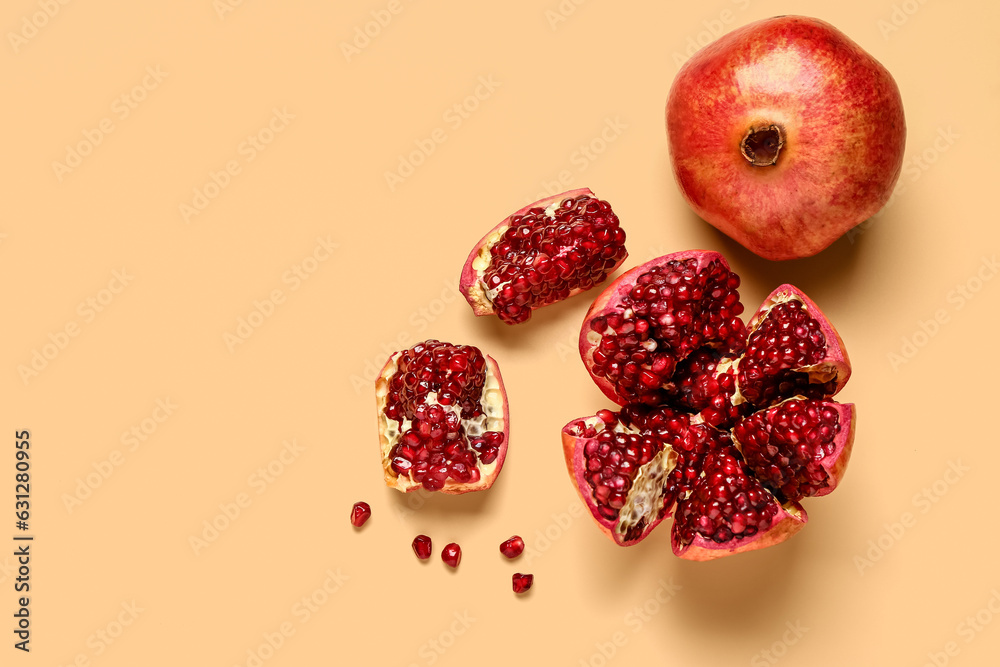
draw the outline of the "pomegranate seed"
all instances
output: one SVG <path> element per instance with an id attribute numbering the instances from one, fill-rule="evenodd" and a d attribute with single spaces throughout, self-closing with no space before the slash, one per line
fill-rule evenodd
<path id="1" fill-rule="evenodd" d="M 512 575 L 512 583 L 513 591 L 518 594 L 524 593 L 530 589 L 533 583 L 533 574 L 528 574 L 516 573 Z"/>
<path id="2" fill-rule="evenodd" d="M 461 560 L 461 547 L 456 543 L 448 543 L 442 551 L 442 560 L 448 565 L 453 568 L 457 568 Z"/>
<path id="3" fill-rule="evenodd" d="M 431 538 L 425 535 L 417 535 L 412 542 L 412 548 L 417 557 L 422 560 L 426 560 L 430 558 L 432 553 L 432 543 Z"/>
<path id="4" fill-rule="evenodd" d="M 356 527 L 362 527 L 371 515 L 371 509 L 368 503 L 364 502 L 358 502 L 353 505 L 351 516 L 351 523 Z"/>
<path id="5" fill-rule="evenodd" d="M 515 535 L 500 544 L 500 552 L 509 559 L 517 558 L 524 551 L 524 540 L 519 536 Z"/>

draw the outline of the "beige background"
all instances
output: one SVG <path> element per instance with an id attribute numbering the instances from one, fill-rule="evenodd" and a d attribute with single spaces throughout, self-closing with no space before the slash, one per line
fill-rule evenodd
<path id="1" fill-rule="evenodd" d="M 716 0 L 707 3 L 522 0 L 500 4 L 403 0 L 335 3 L 220 0 L 166 2 L 11 0 L 3 4 L 3 213 L 0 224 L 0 306 L 4 315 L 0 417 L 7 442 L 0 450 L 0 600 L 3 665 L 504 665 L 509 664 L 846 665 L 994 664 L 1000 643 L 995 472 L 998 465 L 992 351 L 998 323 L 996 176 L 1000 8 L 989 2 Z M 701 565 L 672 557 L 667 525 L 635 549 L 616 548 L 584 515 L 562 463 L 558 432 L 566 422 L 607 405 L 572 349 L 588 296 L 546 309 L 518 329 L 475 319 L 454 288 L 467 252 L 485 230 L 561 178 L 568 187 L 589 186 L 615 206 L 628 233 L 629 267 L 660 254 L 693 247 L 720 249 L 743 278 L 748 311 L 780 282 L 795 282 L 817 301 L 839 328 L 854 362 L 854 378 L 840 397 L 860 406 L 854 461 L 837 494 L 805 503 L 812 519 L 802 534 L 780 547 Z M 687 50 L 725 30 L 781 13 L 807 13 L 831 21 L 887 65 L 903 92 L 908 128 L 907 163 L 894 200 L 877 219 L 813 259 L 778 264 L 753 257 L 689 213 L 670 176 L 663 124 L 665 94 Z M 491 492 L 460 497 L 405 497 L 382 485 L 370 384 L 387 351 L 430 337 L 479 345 L 500 362 L 511 398 L 511 446 L 505 470 Z M 13 432 L 32 430 L 32 653 L 13 650 Z M 408 543 L 420 531 L 465 548 L 459 571 L 415 560 Z M 435 150 L 391 186 L 385 176 L 428 140 Z M 502 560 L 496 545 L 516 531 L 530 547 L 519 563 Z M 372 503 L 374 518 L 358 533 L 348 524 L 349 507 L 360 498 Z M 521 599 L 509 590 L 514 571 L 534 572 L 535 588 Z"/>

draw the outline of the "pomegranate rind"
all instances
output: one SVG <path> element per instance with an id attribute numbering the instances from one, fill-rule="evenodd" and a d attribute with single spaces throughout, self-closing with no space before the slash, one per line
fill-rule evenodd
<path id="1" fill-rule="evenodd" d="M 586 478 L 587 466 L 584 451 L 586 444 L 591 438 L 578 435 L 579 424 L 591 419 L 594 425 L 603 424 L 600 418 L 574 419 L 562 429 L 562 439 L 564 459 L 579 496 L 602 532 L 615 543 L 621 546 L 630 546 L 642 541 L 665 518 L 669 515 L 670 506 L 651 520 L 636 537 L 630 539 L 618 529 L 619 519 L 609 520 L 600 514 L 598 505 L 590 492 L 591 488 Z"/>
<path id="2" fill-rule="evenodd" d="M 460 292 L 464 295 L 476 316 L 486 316 L 495 314 L 493 303 L 486 293 L 483 279 L 491 260 L 490 250 L 495 243 L 501 239 L 504 233 L 510 226 L 510 221 L 515 217 L 526 213 L 533 208 L 547 208 L 554 204 L 558 205 L 564 200 L 584 196 L 596 197 L 589 188 L 580 188 L 542 199 L 527 205 L 505 218 L 481 238 L 470 253 L 462 270 L 459 285 Z M 613 268 L 608 270 L 609 275 L 615 271 L 627 257 L 627 253 Z M 569 298 L 584 290 L 575 288 L 570 291 Z M 532 311 L 541 306 L 531 306 Z"/>
<path id="3" fill-rule="evenodd" d="M 798 301 L 803 304 L 805 312 L 818 323 L 826 339 L 826 348 L 824 356 L 818 363 L 789 370 L 809 375 L 810 383 L 820 383 L 835 382 L 834 389 L 825 395 L 831 397 L 839 393 L 851 376 L 851 363 L 842 339 L 833 325 L 820 309 L 803 291 L 791 284 L 782 284 L 770 293 L 751 319 L 748 328 L 748 337 L 756 330 L 775 306 L 790 301 Z"/>
<path id="4" fill-rule="evenodd" d="M 623 300 L 630 292 L 635 285 L 638 277 L 656 267 L 665 265 L 672 261 L 685 261 L 693 258 L 698 260 L 696 269 L 699 271 L 714 262 L 719 262 L 728 270 L 732 271 L 727 261 L 719 252 L 695 249 L 668 254 L 637 266 L 624 273 L 607 286 L 591 305 L 584 318 L 578 343 L 580 355 L 590 376 L 605 396 L 619 405 L 624 405 L 628 402 L 617 393 L 614 383 L 608 379 L 595 374 L 593 356 L 603 336 L 591 330 L 590 324 L 593 319 L 600 316 L 618 312 Z"/>
<path id="5" fill-rule="evenodd" d="M 502 427 L 490 428 L 503 433 L 503 442 L 500 446 L 497 458 L 489 464 L 480 464 L 480 480 L 470 483 L 459 483 L 449 478 L 437 493 L 455 495 L 489 489 L 496 480 L 504 464 L 508 446 L 509 432 L 509 409 L 506 392 L 497 362 L 485 353 L 487 381 L 483 394 L 485 402 L 488 391 L 497 398 L 495 408 L 502 416 Z M 400 351 L 392 355 L 385 364 L 375 382 L 377 424 L 378 430 L 382 466 L 386 485 L 406 493 L 424 488 L 421 483 L 413 481 L 409 475 L 398 475 L 391 469 L 391 453 L 396 442 L 390 438 L 387 420 L 384 414 L 391 379 L 397 370 L 397 362 L 404 352 Z"/>
<path id="6" fill-rule="evenodd" d="M 721 544 L 697 534 L 689 544 L 681 544 L 677 537 L 676 523 L 671 527 L 671 547 L 674 554 L 680 558 L 693 561 L 708 561 L 744 552 L 766 548 L 783 542 L 803 528 L 808 520 L 807 512 L 796 502 L 783 503 L 767 528 L 750 537 L 733 539 Z"/>

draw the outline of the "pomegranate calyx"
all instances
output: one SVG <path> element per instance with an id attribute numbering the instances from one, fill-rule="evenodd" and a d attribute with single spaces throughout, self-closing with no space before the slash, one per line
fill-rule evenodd
<path id="1" fill-rule="evenodd" d="M 750 128 L 740 143 L 740 151 L 749 164 L 755 167 L 764 167 L 776 165 L 781 151 L 785 143 L 785 134 L 784 129 L 781 125 L 773 123 Z"/>

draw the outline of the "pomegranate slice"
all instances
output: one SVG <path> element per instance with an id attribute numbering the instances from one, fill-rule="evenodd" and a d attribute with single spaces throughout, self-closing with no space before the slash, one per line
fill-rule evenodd
<path id="1" fill-rule="evenodd" d="M 625 234 L 609 204 L 596 198 L 588 188 L 566 192 L 531 204 L 504 219 L 478 242 L 468 257 L 460 278 L 460 288 L 477 316 L 494 314 L 509 325 L 526 321 L 534 309 L 560 301 L 602 283 L 626 259 Z"/>
<path id="2" fill-rule="evenodd" d="M 704 424 L 693 422 L 689 415 L 664 407 L 653 408 L 638 404 L 628 406 L 619 413 L 603 410 L 594 416 L 572 422 L 565 427 L 562 434 L 565 460 L 583 501 L 604 533 L 621 545 L 635 544 L 645 538 L 668 514 L 678 497 L 697 476 L 707 452 L 729 443 L 728 436 Z"/>
<path id="3" fill-rule="evenodd" d="M 679 502 L 671 532 L 672 551 L 679 557 L 690 560 L 703 561 L 774 545 L 783 541 L 802 528 L 808 519 L 805 511 L 795 502 L 781 503 L 756 479 L 749 474 L 735 447 L 726 447 L 707 455 L 703 473 Z"/>
<path id="4" fill-rule="evenodd" d="M 579 342 L 580 352 L 587 370 L 606 396 L 621 405 L 631 402 L 659 403 L 667 399 L 665 388 L 669 383 L 678 363 L 699 348 L 708 346 L 729 354 L 741 352 L 745 339 L 745 325 L 739 317 L 743 310 L 738 291 L 740 280 L 719 252 L 695 250 L 667 255 L 634 268 L 616 279 L 595 301 L 586 315 Z"/>
<path id="5" fill-rule="evenodd" d="M 777 287 L 767 298 L 750 321 L 746 350 L 738 366 L 737 383 L 742 399 L 757 407 L 763 407 L 785 398 L 799 394 L 814 398 L 835 396 L 843 387 L 851 375 L 850 362 L 839 334 L 815 304 L 797 288 L 788 284 Z"/>
<path id="6" fill-rule="evenodd" d="M 770 408 L 764 409 L 737 423 L 733 430 L 733 439 L 748 465 L 759 479 L 786 499 L 799 500 L 804 497 L 826 495 L 836 487 L 849 461 L 855 430 L 855 405 L 843 404 L 795 397 Z"/>
<path id="7" fill-rule="evenodd" d="M 377 413 L 382 462 L 386 485 L 409 493 L 419 488 L 451 495 L 487 489 L 494 483 L 504 463 L 508 438 L 508 408 L 502 379 L 496 362 L 475 347 L 428 340 L 390 357 L 376 382 Z"/>

